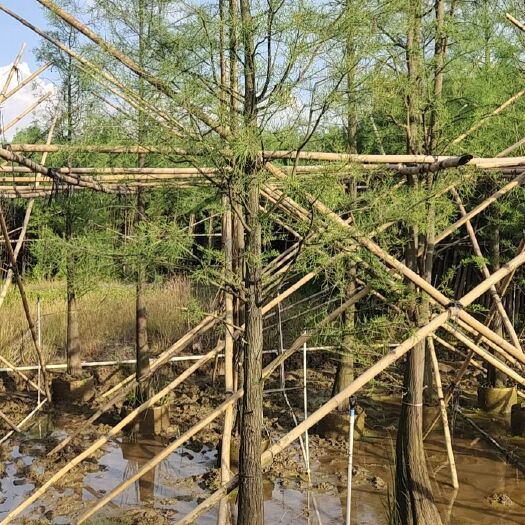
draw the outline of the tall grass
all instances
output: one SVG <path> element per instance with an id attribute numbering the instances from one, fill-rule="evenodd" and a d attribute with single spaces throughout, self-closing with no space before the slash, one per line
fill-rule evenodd
<path id="1" fill-rule="evenodd" d="M 134 357 L 135 331 L 135 286 L 107 281 L 78 299 L 79 320 L 84 360 L 97 360 L 117 358 L 130 358 Z M 209 294 L 204 290 L 194 287 L 186 277 L 176 277 L 162 284 L 152 284 L 147 287 L 146 300 L 148 315 L 148 332 L 151 349 L 155 353 L 164 349 L 185 333 L 195 322 L 195 311 L 201 308 L 207 311 L 209 304 Z M 43 348 L 48 361 L 63 362 L 65 354 L 66 326 L 66 308 L 65 283 L 59 280 L 27 283 L 26 290 L 35 321 L 37 297 L 41 298 Z M 0 354 L 13 361 L 24 364 L 36 364 L 36 358 L 17 288 L 12 287 L 0 312 Z"/>

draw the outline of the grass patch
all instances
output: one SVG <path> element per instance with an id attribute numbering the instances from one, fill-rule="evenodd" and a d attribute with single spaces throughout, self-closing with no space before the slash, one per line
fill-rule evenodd
<path id="1" fill-rule="evenodd" d="M 87 361 L 117 358 L 130 358 L 134 357 L 135 333 L 135 286 L 116 282 L 104 282 L 78 299 L 80 332 L 83 348 L 83 359 Z M 162 351 L 179 338 L 196 323 L 199 310 L 207 311 L 211 302 L 208 291 L 195 287 L 186 277 L 176 277 L 164 283 L 148 285 L 146 293 L 150 346 L 154 353 Z M 42 303 L 42 334 L 43 348 L 49 362 L 63 362 L 65 357 L 66 325 L 66 290 L 64 281 L 41 281 L 26 283 L 26 290 L 33 316 L 36 322 L 36 303 L 39 296 Z M 17 288 L 12 286 L 0 312 L 0 351 L 6 358 L 21 364 L 36 364 L 36 358 Z"/>

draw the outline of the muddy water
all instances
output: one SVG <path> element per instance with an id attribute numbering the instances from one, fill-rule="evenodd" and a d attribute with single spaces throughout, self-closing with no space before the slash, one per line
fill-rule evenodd
<path id="1" fill-rule="evenodd" d="M 444 524 L 510 525 L 525 524 L 525 480 L 515 469 L 507 464 L 487 445 L 478 439 L 455 437 L 454 444 L 460 487 L 456 494 L 449 485 L 449 470 L 439 433 L 428 441 L 427 451 L 434 487 Z M 183 447 L 116 498 L 100 515 L 107 517 L 109 523 L 119 521 L 125 511 L 132 509 L 162 510 L 169 522 L 174 522 L 192 509 L 211 491 L 208 472 L 216 466 L 217 451 L 205 446 L 198 446 L 193 450 Z M 323 525 L 342 524 L 346 498 L 346 455 L 332 444 L 325 449 L 312 450 L 312 477 L 314 488 L 311 492 L 293 471 L 275 480 L 265 482 L 265 506 L 266 522 L 270 524 L 316 524 L 320 521 Z M 106 446 L 101 457 L 68 488 L 53 489 L 23 516 L 30 520 L 45 519 L 58 524 L 67 524 L 93 500 L 100 497 L 128 477 L 162 449 L 162 443 L 150 440 L 135 442 L 116 440 Z M 353 523 L 361 525 L 387 525 L 388 490 L 393 444 L 387 433 L 383 431 L 356 444 L 355 475 L 352 507 Z M 42 474 L 38 458 L 44 451 L 40 437 L 58 431 L 40 426 L 40 431 L 27 435 L 11 449 L 4 463 L 4 471 L 1 477 L 0 519 L 34 489 L 32 474 Z M 513 502 L 509 505 L 501 505 L 490 500 L 494 494 L 504 494 Z M 216 524 L 216 510 L 199 520 L 202 525 Z M 139 516 L 134 519 L 136 523 L 147 522 Z M 234 516 L 234 500 L 228 503 Z"/>

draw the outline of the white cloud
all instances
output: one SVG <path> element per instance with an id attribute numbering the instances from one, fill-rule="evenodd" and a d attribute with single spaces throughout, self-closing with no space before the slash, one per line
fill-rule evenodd
<path id="1" fill-rule="evenodd" d="M 55 93 L 56 89 L 54 85 L 38 77 L 3 103 L 1 107 L 1 123 L 3 127 L 25 111 L 43 95 L 48 92 Z M 2 134 L 0 141 L 11 140 L 17 131 L 40 119 L 44 119 L 49 112 L 50 106 L 53 102 L 53 96 L 52 96 L 5 133 L 5 138 Z M 7 89 L 7 93 L 14 88 L 25 79 L 30 76 L 31 72 L 29 65 L 25 62 L 21 62 Z M 0 66 L 0 89 L 4 86 L 12 66 L 12 64 L 5 66 Z"/>

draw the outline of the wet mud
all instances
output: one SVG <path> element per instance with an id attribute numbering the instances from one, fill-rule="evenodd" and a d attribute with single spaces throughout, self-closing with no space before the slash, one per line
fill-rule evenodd
<path id="1" fill-rule="evenodd" d="M 460 484 L 459 491 L 452 490 L 447 460 L 441 432 L 431 434 L 425 445 L 436 498 L 444 524 L 509 525 L 525 525 L 525 478 L 519 470 L 504 461 L 501 455 L 457 419 L 454 423 L 454 449 Z M 194 384 L 185 385 L 178 393 L 171 408 L 171 427 L 164 437 L 155 439 L 126 436 L 113 440 L 71 472 L 23 514 L 17 523 L 51 523 L 62 525 L 70 523 L 92 503 L 131 475 L 162 450 L 163 446 L 191 425 L 222 400 L 222 394 L 204 386 L 197 376 Z M 157 525 L 174 523 L 207 497 L 218 486 L 217 451 L 221 427 L 220 419 L 131 486 L 97 514 L 90 523 L 147 524 Z M 343 524 L 346 503 L 347 465 L 346 441 L 323 438 L 310 434 L 311 476 L 310 482 L 298 444 L 278 456 L 267 474 L 264 486 L 266 524 Z M 45 453 L 67 434 L 76 431 L 87 415 L 81 410 L 71 413 L 53 412 L 36 420 L 29 430 L 9 441 L 2 449 L 0 459 L 0 519 L 69 460 L 109 429 L 108 425 L 100 424 L 81 434 L 60 458 L 46 458 Z M 362 525 L 388 525 L 388 519 L 398 406 L 397 398 L 369 394 L 360 400 L 367 413 L 367 430 L 363 438 L 355 444 L 352 509 L 352 523 Z M 475 403 L 468 398 L 462 402 L 465 413 L 475 418 L 479 425 L 498 436 L 504 445 L 519 453 L 525 454 L 525 440 L 511 437 L 506 419 L 483 415 L 473 407 Z M 273 443 L 290 427 L 290 415 L 279 395 L 272 394 L 267 400 L 266 433 Z M 204 525 L 215 525 L 218 512 L 215 508 L 197 522 Z M 228 501 L 233 524 L 235 517 L 235 492 Z M 312 409 L 323 400 L 312 395 L 310 401 Z M 299 420 L 303 416 L 297 407 Z"/>

